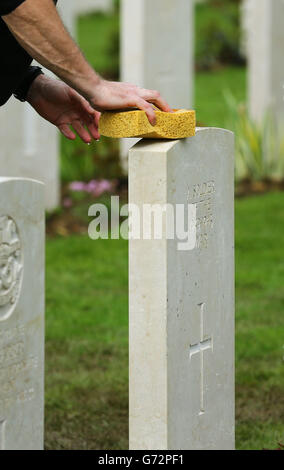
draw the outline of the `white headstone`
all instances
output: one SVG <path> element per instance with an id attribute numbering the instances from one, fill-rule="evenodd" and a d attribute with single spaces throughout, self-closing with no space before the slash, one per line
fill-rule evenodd
<path id="1" fill-rule="evenodd" d="M 62 20 L 66 28 L 70 34 L 73 38 L 76 38 L 77 32 L 77 7 L 78 1 L 76 0 L 60 0 L 58 3 L 57 7 Z"/>
<path id="2" fill-rule="evenodd" d="M 61 0 L 58 3 L 58 9 L 61 17 L 67 29 L 73 38 L 76 38 L 77 32 L 77 20 L 79 15 L 90 14 L 90 13 L 99 12 L 110 13 L 113 9 L 113 0 Z"/>
<path id="3" fill-rule="evenodd" d="M 248 4 L 250 17 L 250 26 L 248 39 L 249 81 L 249 107 L 251 116 L 257 120 L 262 120 L 267 111 L 272 111 L 281 123 L 284 119 L 284 104 L 283 100 L 284 92 L 283 88 L 284 66 L 283 56 L 284 34 L 284 0 L 248 0 Z"/>
<path id="4" fill-rule="evenodd" d="M 76 10 L 78 15 L 86 14 L 100 11 L 101 12 L 110 13 L 113 9 L 114 1 L 112 0 L 79 0 L 81 1 L 77 1 L 77 3 Z"/>
<path id="5" fill-rule="evenodd" d="M 15 177 L 25 177 L 35 179 L 45 183 L 45 206 L 49 211 L 59 206 L 60 196 L 59 167 L 59 132 L 54 126 L 47 122 L 34 111 L 28 103 L 21 103 L 12 97 L 4 106 L 0 107 L 0 138 L 1 142 L 0 157 L 0 175 Z"/>
<path id="6" fill-rule="evenodd" d="M 7 178 L 0 178 L 0 450 L 39 450 L 43 448 L 43 429 L 44 397 L 43 393 L 44 379 L 44 189 L 42 184 L 31 180 Z"/>
<path id="7" fill-rule="evenodd" d="M 193 104 L 193 21 L 194 12 L 192 0 L 122 0 L 121 5 L 121 80 L 146 88 L 158 90 L 173 108 L 190 108 Z M 121 143 L 121 154 L 123 170 L 127 172 L 128 149 L 138 141 L 133 139 L 124 139 Z"/>
<path id="8" fill-rule="evenodd" d="M 240 19 L 241 27 L 241 50 L 242 54 L 246 57 L 248 57 L 249 37 L 249 33 L 252 26 L 251 25 L 251 1 L 249 0 L 241 0 L 240 7 L 240 15 L 241 21 Z"/>
<path id="9" fill-rule="evenodd" d="M 129 280 L 130 290 L 130 449 L 141 450 L 234 449 L 234 138 L 231 132 L 219 129 L 198 129 L 195 137 L 181 141 L 141 141 L 129 152 L 130 204 L 136 204 L 142 211 L 142 205 L 167 204 L 185 206 L 193 216 L 190 220 L 191 241 L 186 251 L 180 244 L 181 235 L 167 241 L 165 223 L 162 239 L 130 240 Z"/>

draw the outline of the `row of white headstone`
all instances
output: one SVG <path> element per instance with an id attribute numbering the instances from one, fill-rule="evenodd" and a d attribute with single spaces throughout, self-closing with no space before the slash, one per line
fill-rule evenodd
<path id="1" fill-rule="evenodd" d="M 158 89 L 173 107 L 193 107 L 193 14 L 193 0 L 121 0 L 121 78 L 147 88 Z M 39 179 L 46 184 L 46 209 L 54 209 L 59 203 L 59 150 L 57 130 L 37 116 L 28 105 L 23 105 L 11 99 L 8 105 L 0 109 L 0 137 L 2 144 L 0 152 L 0 174 L 11 176 L 20 175 Z M 255 119 L 261 120 L 268 108 L 272 109 L 277 117 L 278 121 L 282 122 L 284 113 L 283 94 L 284 61 L 282 59 L 284 8 L 284 0 L 243 0 L 246 6 L 245 11 L 249 68 L 249 106 L 251 114 Z M 79 12 L 88 12 L 96 8 L 108 10 L 112 7 L 112 0 L 86 0 L 78 2 L 74 0 L 61 0 L 62 16 L 71 34 L 76 35 L 76 18 Z M 127 158 L 129 146 L 133 143 L 124 140 L 121 144 L 121 162 L 126 173 L 128 165 Z"/>
<path id="2" fill-rule="evenodd" d="M 211 128 L 197 129 L 196 136 L 182 141 L 155 142 L 141 141 L 130 151 L 129 166 L 130 189 L 129 202 L 142 210 L 144 203 L 156 209 L 157 205 L 184 208 L 185 214 L 194 207 L 194 216 L 183 229 L 194 234 L 193 241 L 187 251 L 179 251 L 182 238 L 178 233 L 168 240 L 166 223 L 159 239 L 155 239 L 155 219 L 151 224 L 151 239 L 134 239 L 129 242 L 129 253 L 130 413 L 130 449 L 141 450 L 234 449 L 234 137 L 230 131 Z M 0 178 L 0 450 L 43 449 L 44 387 L 44 185 L 33 180 L 14 178 Z"/>

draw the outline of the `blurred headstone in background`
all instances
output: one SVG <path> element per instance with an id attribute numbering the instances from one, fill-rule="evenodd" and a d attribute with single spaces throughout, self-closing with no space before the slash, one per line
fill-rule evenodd
<path id="1" fill-rule="evenodd" d="M 249 37 L 249 32 L 251 28 L 251 15 L 252 11 L 251 6 L 251 1 L 249 0 L 242 0 L 240 5 L 241 27 L 241 42 L 240 46 L 242 55 L 247 58 L 248 57 Z"/>
<path id="2" fill-rule="evenodd" d="M 0 136 L 2 144 L 0 152 L 0 175 L 32 178 L 41 181 L 45 183 L 45 206 L 47 210 L 52 210 L 59 206 L 60 198 L 59 157 L 59 134 L 57 128 L 50 124 L 37 114 L 28 103 L 21 103 L 12 97 L 6 105 L 0 108 Z M 62 1 L 59 10 L 60 14 L 70 34 L 75 38 L 76 36 L 76 17 L 75 8 L 76 0 Z M 43 71 L 50 76 L 54 76 L 48 70 Z"/>
<path id="3" fill-rule="evenodd" d="M 39 116 L 31 107 L 28 103 L 21 103 L 12 97 L 6 105 L 0 108 L 0 137 L 2 143 L 0 153 L 0 175 L 32 178 L 41 181 L 45 183 L 45 206 L 47 210 L 52 210 L 59 206 L 60 198 L 59 159 L 59 134 L 57 129 Z M 59 4 L 59 11 L 65 25 L 72 36 L 76 39 L 76 19 L 79 13 L 87 11 L 88 4 L 88 11 L 105 10 L 110 10 L 113 4 L 112 0 L 89 1 L 63 0 Z M 46 74 L 53 75 L 45 70 Z"/>
<path id="4" fill-rule="evenodd" d="M 190 108 L 193 104 L 193 17 L 193 0 L 121 0 L 121 80 L 139 85 L 144 88 L 157 89 L 173 108 Z M 127 173 L 129 148 L 136 143 L 137 139 L 126 139 L 121 142 L 121 160 L 123 171 Z"/>
<path id="5" fill-rule="evenodd" d="M 73 38 L 76 38 L 76 34 L 77 17 L 78 13 L 77 12 L 77 0 L 61 0 L 58 4 L 58 10 L 62 20 L 66 28 L 70 34 Z"/>
<path id="6" fill-rule="evenodd" d="M 0 176 L 21 177 L 33 178 L 45 183 L 45 206 L 47 210 L 52 210 L 58 207 L 60 199 L 59 164 L 58 160 L 59 146 L 59 141 L 57 128 L 46 121 L 35 112 L 28 103 L 21 103 L 12 97 L 6 105 L 0 108 L 0 138 L 1 142 L 0 157 Z"/>
<path id="7" fill-rule="evenodd" d="M 76 11 L 78 15 L 86 14 L 91 13 L 98 11 L 104 12 L 107 13 L 112 11 L 114 3 L 113 0 L 80 0 L 76 2 Z"/>
<path id="8" fill-rule="evenodd" d="M 283 101 L 284 67 L 283 53 L 284 41 L 284 0 L 247 0 L 247 6 L 250 18 L 249 21 L 250 26 L 248 33 L 248 66 L 249 108 L 251 116 L 258 121 L 261 121 L 269 110 L 279 123 L 284 121 L 284 105 Z"/>
<path id="9" fill-rule="evenodd" d="M 77 19 L 79 15 L 88 14 L 96 12 L 102 12 L 107 13 L 112 11 L 113 7 L 113 0 L 79 0 L 81 1 L 73 0 L 61 0 L 58 4 L 58 9 L 62 19 L 65 25 L 72 37 L 76 38 L 76 27 Z"/>

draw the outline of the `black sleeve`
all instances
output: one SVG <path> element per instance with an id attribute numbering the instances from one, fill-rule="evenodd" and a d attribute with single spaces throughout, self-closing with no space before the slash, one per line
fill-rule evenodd
<path id="1" fill-rule="evenodd" d="M 0 48 L 0 106 L 6 103 L 13 93 L 20 85 L 27 73 L 32 62 L 32 57 L 23 49 L 9 30 L 2 18 L 0 16 L 0 44 L 4 46 Z M 0 0 L 0 6 L 2 1 Z"/>
<path id="2" fill-rule="evenodd" d="M 23 102 L 27 99 L 28 92 L 33 82 L 39 75 L 43 74 L 43 72 L 41 68 L 37 66 L 30 66 L 27 71 L 26 74 L 16 90 L 13 91 L 14 97 Z"/>
<path id="3" fill-rule="evenodd" d="M 0 0 L 0 16 L 2 16 L 6 15 L 10 13 L 14 10 L 21 4 L 26 0 Z"/>

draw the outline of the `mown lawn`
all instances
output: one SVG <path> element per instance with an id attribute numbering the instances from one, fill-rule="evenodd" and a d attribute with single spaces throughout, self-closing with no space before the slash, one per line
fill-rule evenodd
<path id="1" fill-rule="evenodd" d="M 83 235 L 67 238 L 47 239 L 47 268 L 46 423 L 46 448 L 51 449 L 127 449 L 128 441 L 128 356 L 127 335 L 128 313 L 127 242 L 102 240 L 92 241 Z M 283 258 L 284 244 L 283 228 L 284 224 L 284 193 L 272 193 L 236 201 L 236 281 L 237 292 L 236 324 L 237 440 L 238 449 L 276 448 L 279 441 L 284 441 L 284 375 L 283 371 L 284 341 L 284 262 Z"/>
<path id="2" fill-rule="evenodd" d="M 236 204 L 236 299 L 237 303 L 236 318 L 237 333 L 236 340 L 237 422 L 237 444 L 239 449 L 249 449 L 274 448 L 280 440 L 284 444 L 284 287 L 284 237 L 283 233 L 284 221 L 284 193 L 272 193 L 268 195 L 239 200 Z"/>
<path id="3" fill-rule="evenodd" d="M 206 72 L 200 72 L 196 73 L 195 90 L 195 101 L 194 108 L 196 112 L 198 122 L 203 126 L 228 128 L 228 122 L 230 119 L 230 110 L 225 97 L 225 93 L 229 93 L 235 98 L 238 103 L 244 103 L 246 99 L 246 69 L 243 67 L 225 67 L 214 71 Z"/>
<path id="4" fill-rule="evenodd" d="M 123 241 L 92 241 L 84 236 L 47 240 L 47 263 L 46 380 L 46 446 L 50 449 L 108 449 L 125 449 L 127 445 L 128 394 L 127 348 L 128 301 L 127 282 L 127 243 Z"/>

